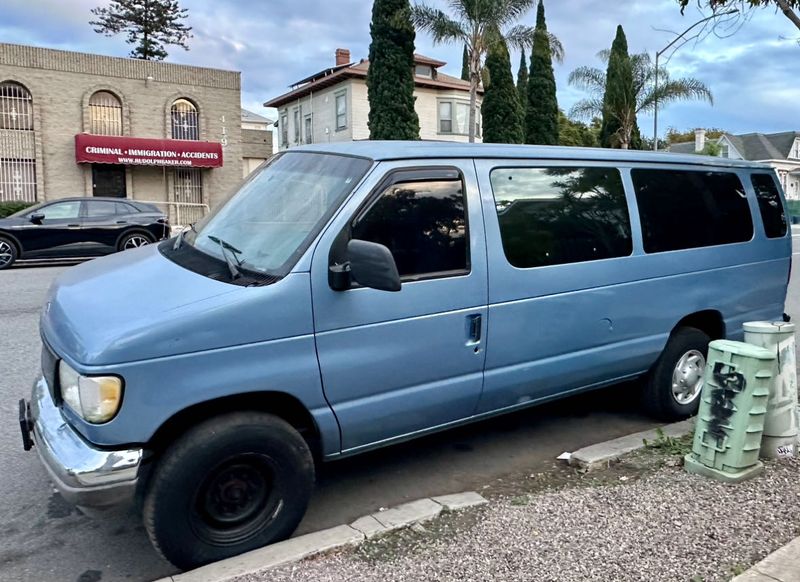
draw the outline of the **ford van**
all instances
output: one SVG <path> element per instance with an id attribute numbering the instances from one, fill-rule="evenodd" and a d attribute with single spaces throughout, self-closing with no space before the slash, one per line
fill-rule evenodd
<path id="1" fill-rule="evenodd" d="M 770 167 L 726 159 L 610 150 L 421 142 L 356 142 L 298 147 L 270 158 L 229 200 L 175 238 L 77 266 L 63 273 L 49 291 L 41 316 L 42 368 L 29 402 L 19 402 L 24 447 L 34 448 L 65 500 L 94 513 L 135 501 L 141 508 L 146 529 L 158 551 L 182 570 L 287 538 L 297 526 L 311 497 L 317 464 L 640 376 L 643 406 L 659 419 L 687 418 L 697 410 L 709 340 L 743 337 L 743 322 L 782 318 L 791 262 L 791 238 L 780 184 Z"/>

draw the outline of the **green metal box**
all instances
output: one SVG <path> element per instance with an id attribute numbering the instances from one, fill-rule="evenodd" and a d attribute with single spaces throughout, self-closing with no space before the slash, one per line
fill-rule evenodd
<path id="1" fill-rule="evenodd" d="M 684 458 L 686 471 L 707 476 L 727 482 L 738 482 L 756 475 L 764 468 L 758 458 L 763 433 L 771 382 L 776 373 L 776 357 L 773 351 L 741 342 L 726 340 L 717 340 L 710 343 L 708 357 L 693 444 L 692 452 Z"/>

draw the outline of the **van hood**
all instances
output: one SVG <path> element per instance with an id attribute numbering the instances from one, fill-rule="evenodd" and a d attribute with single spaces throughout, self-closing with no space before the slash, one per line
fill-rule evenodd
<path id="1" fill-rule="evenodd" d="M 312 328 L 308 273 L 290 275 L 274 285 L 263 287 L 242 287 L 214 280 L 181 267 L 163 256 L 154 244 L 90 261 L 69 269 L 56 279 L 49 291 L 41 317 L 41 330 L 44 340 L 61 356 L 78 365 L 101 366 L 176 355 L 309 333 Z M 270 309 L 288 291 L 291 298 Z"/>

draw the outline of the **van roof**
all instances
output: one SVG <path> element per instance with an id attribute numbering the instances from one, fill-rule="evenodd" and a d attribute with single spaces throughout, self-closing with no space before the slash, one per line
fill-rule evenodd
<path id="1" fill-rule="evenodd" d="M 740 167 L 764 169 L 771 169 L 769 165 L 739 160 L 689 154 L 680 154 L 633 150 L 504 144 L 461 143 L 437 141 L 375 141 L 363 140 L 356 141 L 298 146 L 290 151 L 301 151 L 342 154 L 370 158 L 377 161 L 425 158 L 487 158 L 603 161 L 682 164 L 723 167 Z"/>

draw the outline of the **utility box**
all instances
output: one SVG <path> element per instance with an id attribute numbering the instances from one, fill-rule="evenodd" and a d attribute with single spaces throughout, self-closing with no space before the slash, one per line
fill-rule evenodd
<path id="1" fill-rule="evenodd" d="M 692 450 L 685 458 L 685 467 L 688 472 L 699 474 L 723 481 L 736 483 L 759 474 L 763 468 L 759 456 L 771 382 L 776 372 L 776 357 L 773 351 L 746 343 L 727 340 L 717 340 L 710 343 Z"/>
<path id="2" fill-rule="evenodd" d="M 745 333 L 745 341 L 750 344 L 763 347 L 775 354 L 777 361 L 777 373 L 771 384 L 760 454 L 762 458 L 776 459 L 795 456 L 798 436 L 798 400 L 794 324 L 780 321 L 781 322 L 750 322 L 743 325 Z"/>

